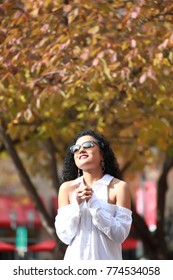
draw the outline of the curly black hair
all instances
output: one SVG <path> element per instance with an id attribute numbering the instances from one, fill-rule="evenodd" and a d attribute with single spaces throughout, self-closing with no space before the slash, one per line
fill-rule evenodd
<path id="1" fill-rule="evenodd" d="M 77 178 L 78 176 L 78 169 L 76 165 L 74 160 L 74 156 L 71 152 L 70 150 L 70 146 L 74 145 L 79 138 L 87 135 L 91 136 L 96 139 L 99 145 L 99 146 L 103 153 L 103 158 L 105 165 L 104 175 L 105 174 L 109 174 L 116 178 L 121 179 L 122 179 L 122 175 L 116 158 L 108 142 L 103 135 L 96 132 L 92 130 L 84 130 L 77 134 L 77 136 L 73 139 L 68 148 L 68 149 L 64 162 L 64 164 L 62 172 L 62 179 L 61 177 L 62 182 L 69 181 Z"/>

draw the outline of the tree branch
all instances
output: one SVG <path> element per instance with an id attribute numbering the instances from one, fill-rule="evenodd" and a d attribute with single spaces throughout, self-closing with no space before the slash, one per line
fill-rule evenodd
<path id="1" fill-rule="evenodd" d="M 47 231 L 50 235 L 52 237 L 57 241 L 57 237 L 55 232 L 54 223 L 54 222 L 47 211 L 42 201 L 37 192 L 35 187 L 31 181 L 17 152 L 14 146 L 13 142 L 11 138 L 6 132 L 5 126 L 2 123 L 0 126 L 0 134 L 2 138 L 4 145 L 10 156 L 18 172 L 19 176 L 20 179 L 28 193 L 32 200 L 39 214 L 43 225 Z"/>
<path id="2" fill-rule="evenodd" d="M 60 182 L 57 170 L 57 165 L 56 154 L 56 150 L 53 142 L 51 138 L 48 138 L 46 142 L 47 142 L 47 147 L 50 157 L 50 168 L 52 176 L 53 184 L 53 186 L 55 190 L 57 193 L 58 195 L 58 191 L 60 186 Z"/>

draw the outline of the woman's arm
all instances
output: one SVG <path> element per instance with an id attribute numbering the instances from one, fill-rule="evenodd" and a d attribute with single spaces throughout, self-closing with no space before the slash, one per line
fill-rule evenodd
<path id="1" fill-rule="evenodd" d="M 61 208 L 69 204 L 70 204 L 69 199 L 69 188 L 70 190 L 69 182 L 66 182 L 62 184 L 59 189 L 58 200 L 58 208 Z"/>
<path id="2" fill-rule="evenodd" d="M 66 244 L 70 244 L 70 243 L 76 234 L 78 227 L 80 216 L 80 207 L 75 196 L 71 203 L 70 204 L 69 197 L 69 190 L 71 187 L 71 183 L 70 185 L 68 181 L 67 183 L 63 183 L 60 187 L 58 199 L 58 206 L 59 206 L 57 215 L 55 218 L 55 227 L 57 235 L 60 239 L 60 240 Z"/>
<path id="3" fill-rule="evenodd" d="M 119 184 L 115 185 L 116 199 L 116 205 L 129 209 L 131 209 L 131 197 L 130 193 L 129 188 L 126 182 L 122 181 L 120 181 Z"/>

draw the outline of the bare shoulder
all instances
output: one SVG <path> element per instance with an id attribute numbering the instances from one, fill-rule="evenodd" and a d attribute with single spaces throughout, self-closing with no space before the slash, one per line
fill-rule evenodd
<path id="1" fill-rule="evenodd" d="M 63 182 L 60 187 L 60 190 L 63 191 L 68 191 L 72 186 L 73 181 L 65 181 L 67 182 Z"/>
<path id="2" fill-rule="evenodd" d="M 79 184 L 73 184 L 74 182 L 74 180 L 70 180 L 72 181 L 67 181 L 61 184 L 60 188 L 59 189 L 58 202 L 59 208 L 60 208 L 67 205 L 71 203 L 72 199 L 72 195 L 73 191 L 77 188 Z"/>
<path id="3" fill-rule="evenodd" d="M 74 189 L 73 183 L 73 179 L 72 181 L 67 181 L 61 184 L 60 188 L 59 189 L 58 202 L 59 208 L 60 208 L 69 204 L 70 204 L 71 198 L 70 200 L 71 196 L 71 195 Z"/>
<path id="4" fill-rule="evenodd" d="M 70 180 L 72 181 L 67 181 L 62 183 L 59 190 L 62 192 L 69 192 L 69 193 L 75 189 L 76 189 L 76 187 L 80 184 L 73 184 L 75 180 Z"/>
<path id="5" fill-rule="evenodd" d="M 125 181 L 114 178 L 111 183 L 111 188 L 113 188 L 115 192 L 116 196 L 116 204 L 123 207 L 130 209 L 131 207 L 131 197 L 130 190 L 128 185 Z"/>
<path id="6" fill-rule="evenodd" d="M 129 188 L 127 183 L 125 181 L 115 178 L 111 181 L 111 186 L 110 187 L 116 190 L 125 190 Z"/>

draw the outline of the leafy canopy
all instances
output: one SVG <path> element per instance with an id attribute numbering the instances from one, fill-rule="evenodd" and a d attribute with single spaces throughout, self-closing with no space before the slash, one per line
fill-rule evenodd
<path id="1" fill-rule="evenodd" d="M 29 152 L 38 146 L 38 142 L 50 137 L 54 140 L 60 157 L 64 156 L 64 148 L 76 132 L 84 128 L 96 129 L 106 135 L 110 140 L 117 153 L 130 158 L 135 155 L 147 159 L 154 155 L 151 148 L 155 147 L 163 153 L 170 151 L 173 143 L 173 95 L 172 91 L 173 85 L 172 75 L 173 71 L 173 6 L 172 1 L 147 1 L 143 0 L 135 1 L 129 1 L 121 0 L 117 1 L 91 0 L 60 1 L 56 0 L 18 0 L 14 1 L 4 1 L 0 6 L 0 111 L 1 123 L 5 123 L 9 134 L 22 143 L 25 138 L 31 139 L 32 145 L 23 146 L 24 150 Z"/>

